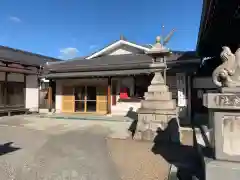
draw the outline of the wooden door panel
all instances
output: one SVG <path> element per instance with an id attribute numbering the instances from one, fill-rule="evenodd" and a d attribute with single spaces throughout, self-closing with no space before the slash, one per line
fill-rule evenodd
<path id="1" fill-rule="evenodd" d="M 97 112 L 102 113 L 107 113 L 107 87 L 97 87 Z"/>
<path id="2" fill-rule="evenodd" d="M 75 110 L 75 104 L 74 89 L 73 87 L 63 87 L 62 92 L 62 112 L 69 112 L 73 113 Z"/>

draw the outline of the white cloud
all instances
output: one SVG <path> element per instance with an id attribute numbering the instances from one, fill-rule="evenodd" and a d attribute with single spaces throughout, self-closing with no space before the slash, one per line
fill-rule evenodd
<path id="1" fill-rule="evenodd" d="M 90 50 L 94 49 L 98 47 L 98 45 L 92 44 L 94 45 L 90 45 L 89 48 Z"/>
<path id="2" fill-rule="evenodd" d="M 59 58 L 64 59 L 70 59 L 76 57 L 79 52 L 77 48 L 69 47 L 61 49 L 60 50 L 60 54 Z"/>
<path id="3" fill-rule="evenodd" d="M 10 16 L 9 19 L 11 21 L 17 23 L 21 23 L 23 21 L 18 17 L 14 16 Z"/>

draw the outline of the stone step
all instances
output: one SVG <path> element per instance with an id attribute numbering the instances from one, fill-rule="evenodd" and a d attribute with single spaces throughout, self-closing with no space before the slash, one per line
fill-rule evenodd
<path id="1" fill-rule="evenodd" d="M 138 113 L 151 114 L 156 114 L 169 115 L 173 115 L 175 114 L 176 116 L 176 110 L 174 109 L 171 110 L 167 109 L 159 109 L 155 110 L 157 109 L 153 110 L 154 109 L 139 108 L 138 111 Z"/>
<path id="2" fill-rule="evenodd" d="M 153 109 L 161 109 L 163 110 L 174 109 L 176 108 L 176 104 L 175 100 L 162 101 L 156 100 L 158 101 L 151 100 L 147 100 L 149 101 L 144 100 L 143 102 L 142 100 L 142 107 L 140 108 Z"/>
<path id="3" fill-rule="evenodd" d="M 172 93 L 170 92 L 145 92 L 145 100 L 172 100 Z"/>
<path id="4" fill-rule="evenodd" d="M 155 85 L 150 85 L 148 88 L 148 92 L 168 92 L 169 91 L 169 87 L 167 85 L 161 84 L 153 84 Z"/>

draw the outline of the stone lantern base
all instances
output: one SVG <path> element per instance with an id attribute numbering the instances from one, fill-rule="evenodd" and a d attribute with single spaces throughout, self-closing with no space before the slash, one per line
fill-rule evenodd
<path id="1" fill-rule="evenodd" d="M 164 80 L 160 71 L 156 72 L 151 84 L 148 88 L 148 92 L 145 93 L 145 99 L 141 103 L 141 107 L 138 111 L 138 123 L 136 132 L 135 139 L 144 140 L 153 140 L 159 131 L 163 132 L 169 128 L 169 123 L 172 122 L 171 124 L 175 126 L 171 131 L 178 131 L 174 133 L 179 133 L 179 125 L 176 114 L 176 102 L 172 98 L 172 94 L 169 90 L 168 86 L 165 84 Z M 177 141 L 170 135 L 165 137 L 161 140 L 168 140 Z"/>

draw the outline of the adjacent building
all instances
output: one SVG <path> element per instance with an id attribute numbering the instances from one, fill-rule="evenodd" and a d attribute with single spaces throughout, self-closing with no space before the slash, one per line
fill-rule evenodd
<path id="1" fill-rule="evenodd" d="M 47 62 L 60 61 L 57 59 L 48 57 L 36 54 L 7 47 L 3 46 L 0 46 L 0 114 L 2 114 L 20 111 L 34 111 L 38 112 L 39 102 L 39 81 L 38 77 L 41 71 L 42 66 Z"/>

